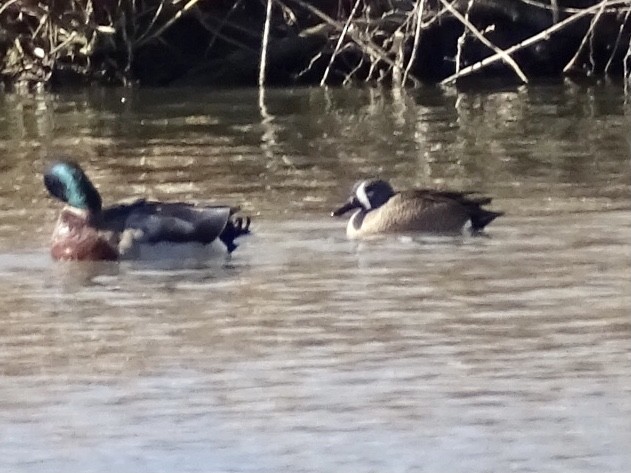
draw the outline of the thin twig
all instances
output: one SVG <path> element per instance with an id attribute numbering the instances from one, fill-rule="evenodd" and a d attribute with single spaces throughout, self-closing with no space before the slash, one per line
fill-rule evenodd
<path id="1" fill-rule="evenodd" d="M 631 40 L 625 55 L 623 59 L 623 65 L 624 85 L 624 89 L 625 101 L 629 96 L 629 89 L 631 86 L 631 73 L 629 69 L 631 61 Z"/>
<path id="2" fill-rule="evenodd" d="M 38 36 L 40 32 L 40 29 L 44 28 L 49 21 L 53 22 L 50 19 L 50 13 L 46 12 L 39 20 L 39 22 L 37 28 L 30 35 L 34 38 Z"/>
<path id="3" fill-rule="evenodd" d="M 573 67 L 578 59 L 589 37 L 593 35 L 593 31 L 601 16 L 604 11 L 606 5 L 603 1 L 600 8 L 595 16 L 590 23 L 589 27 L 581 42 L 574 55 L 571 59 L 566 65 L 563 70 L 564 73 Z"/>
<path id="4" fill-rule="evenodd" d="M 240 5 L 242 0 L 237 0 L 230 8 L 223 18 L 221 20 L 216 28 L 210 29 L 206 22 L 206 18 L 199 19 L 203 26 L 213 33 L 213 36 L 211 37 L 205 50 L 205 56 L 208 57 L 208 53 L 213 47 L 216 41 L 220 36 L 221 31 L 228 23 L 228 19 L 234 11 L 235 12 Z"/>
<path id="5" fill-rule="evenodd" d="M 342 83 L 344 86 L 348 85 L 357 71 L 364 65 L 364 60 L 365 62 L 364 56 L 361 56 L 359 61 L 357 65 L 347 74 L 347 76 Z"/>
<path id="6" fill-rule="evenodd" d="M 422 24 L 422 28 L 424 29 L 429 28 L 432 24 L 441 20 L 443 16 L 447 15 L 448 11 L 444 8 L 443 8 L 437 12 L 432 17 Z"/>
<path id="7" fill-rule="evenodd" d="M 271 23 L 272 9 L 272 0 L 267 0 L 266 9 L 266 15 L 263 32 L 261 50 L 259 70 L 258 85 L 262 88 L 265 82 L 265 77 L 267 58 L 267 52 L 268 48 L 270 27 Z"/>
<path id="8" fill-rule="evenodd" d="M 137 42 L 141 42 L 143 40 L 148 36 L 156 22 L 162 11 L 165 5 L 165 0 L 161 0 L 160 4 L 156 10 L 150 23 L 145 30 L 146 31 L 142 34 L 140 36 L 137 40 Z"/>
<path id="9" fill-rule="evenodd" d="M 375 71 L 377 68 L 377 62 L 371 61 L 367 76 L 366 77 L 365 82 L 368 82 L 372 80 L 375 73 Z"/>
<path id="10" fill-rule="evenodd" d="M 477 39 L 494 51 L 509 65 L 524 83 L 529 83 L 527 78 L 518 65 L 510 56 L 506 51 L 502 50 L 489 41 L 472 23 L 461 14 L 446 0 L 440 0 L 443 5 L 460 21 L 462 22 L 464 26 L 470 30 Z"/>
<path id="11" fill-rule="evenodd" d="M 558 1 L 559 0 L 551 0 L 549 4 L 542 3 L 541 0 L 519 0 L 524 4 L 533 7 L 546 10 L 550 10 L 554 16 L 554 9 L 558 10 L 559 17 L 561 13 L 567 14 L 574 13 L 578 13 L 582 11 L 582 8 L 564 7 L 558 6 Z M 614 9 L 613 5 L 611 8 Z M 553 4 L 557 4 L 556 6 Z"/>
<path id="12" fill-rule="evenodd" d="M 583 10 L 550 27 L 539 33 L 519 43 L 504 50 L 503 54 L 511 54 L 548 38 L 552 34 L 560 30 L 583 17 L 591 14 L 601 8 L 602 3 L 608 3 L 608 6 L 623 4 L 627 5 L 629 0 L 604 0 L 601 3 Z M 474 72 L 479 70 L 488 65 L 494 63 L 504 58 L 502 54 L 497 53 L 478 62 L 460 70 L 458 74 L 453 74 L 441 81 L 441 86 L 452 83 L 459 78 L 469 75 Z"/>
<path id="13" fill-rule="evenodd" d="M 623 32 L 631 14 L 631 8 L 626 13 L 624 19 L 621 23 L 621 25 L 609 59 L 604 69 L 605 74 L 606 72 L 607 74 L 613 62 L 614 57 L 617 51 L 621 41 Z"/>
<path id="14" fill-rule="evenodd" d="M 239 49 L 256 53 L 260 53 L 260 49 L 252 47 L 245 43 L 239 41 L 233 37 L 229 36 L 226 34 L 222 33 L 212 25 L 209 25 L 206 19 L 202 18 L 198 18 L 199 22 L 205 29 L 213 34 L 213 38 L 221 39 L 227 43 L 237 47 Z M 208 57 L 208 54 L 206 50 L 206 57 Z"/>
<path id="15" fill-rule="evenodd" d="M 302 70 L 297 73 L 295 77 L 300 77 L 307 73 L 314 65 L 323 55 L 324 54 L 320 51 L 321 52 L 316 53 L 310 60 L 306 67 Z"/>
<path id="16" fill-rule="evenodd" d="M 352 20 L 355 15 L 358 8 L 360 4 L 360 0 L 356 0 L 354 5 L 341 32 L 337 42 L 334 50 L 330 58 L 326 68 L 324 72 L 320 82 L 320 86 L 326 85 L 326 81 L 335 58 L 339 51 L 342 44 L 351 25 Z"/>
<path id="17" fill-rule="evenodd" d="M 559 11 L 558 0 L 550 0 L 550 6 L 552 10 L 552 20 L 553 24 L 556 24 L 559 20 Z"/>
<path id="18" fill-rule="evenodd" d="M 17 3 L 18 0 L 8 0 L 10 1 L 1 7 L 0 8 L 0 14 L 2 14 L 4 10 L 9 8 L 12 4 Z"/>
<path id="19" fill-rule="evenodd" d="M 127 87 L 130 85 L 131 66 L 133 59 L 133 45 L 127 30 L 128 26 L 129 25 L 133 26 L 133 20 L 135 11 L 131 13 L 126 10 L 122 10 L 121 19 L 121 23 L 123 26 L 121 29 L 123 44 L 125 45 L 127 54 L 126 59 L 126 63 L 122 73 L 123 81 L 123 85 Z M 130 17 L 129 22 L 127 21 L 128 16 Z M 132 3 L 132 8 L 135 9 L 135 7 Z"/>
<path id="20" fill-rule="evenodd" d="M 395 53 L 395 62 L 399 67 L 392 69 L 392 81 L 393 85 L 400 87 L 404 84 L 402 71 L 404 71 L 403 62 L 404 64 L 404 44 L 405 36 L 402 31 L 397 31 L 392 35 L 391 46 L 391 51 Z"/>
<path id="21" fill-rule="evenodd" d="M 351 28 L 347 35 L 367 54 L 370 55 L 394 68 L 399 68 L 399 66 L 388 56 L 386 51 L 385 51 L 370 39 L 363 39 Z M 339 22 L 333 19 L 317 8 L 312 6 L 304 0 L 290 0 L 293 2 L 317 16 L 322 20 L 340 31 L 343 29 L 343 25 Z M 413 75 L 409 75 L 416 86 L 421 83 Z M 281 3 L 281 0 L 274 0 L 278 3 Z"/>
<path id="22" fill-rule="evenodd" d="M 410 58 L 408 62 L 403 75 L 402 83 L 404 86 L 407 81 L 407 77 L 416 59 L 418 49 L 420 42 L 421 33 L 422 29 L 422 17 L 424 9 L 425 0 L 417 0 L 415 11 L 416 20 L 413 46 Z"/>
<path id="23" fill-rule="evenodd" d="M 467 35 L 467 28 L 463 28 L 463 31 L 457 41 L 457 48 L 455 60 L 455 72 L 457 73 L 460 71 L 461 65 L 462 54 L 464 47 Z M 474 0 L 469 0 L 467 6 L 464 17 L 469 22 L 470 11 L 473 6 Z"/>
<path id="24" fill-rule="evenodd" d="M 200 0 L 188 0 L 190 1 L 186 4 L 174 15 L 164 24 L 154 32 L 151 36 L 147 36 L 137 41 L 134 45 L 136 48 L 141 46 L 155 38 L 159 36 L 166 30 L 169 28 L 178 20 L 189 10 L 195 6 Z"/>
<path id="25" fill-rule="evenodd" d="M 51 56 L 55 55 L 58 51 L 62 50 L 65 46 L 72 42 L 78 35 L 77 35 L 76 31 L 72 31 L 66 40 L 61 43 L 54 48 L 50 50 L 49 55 Z"/>

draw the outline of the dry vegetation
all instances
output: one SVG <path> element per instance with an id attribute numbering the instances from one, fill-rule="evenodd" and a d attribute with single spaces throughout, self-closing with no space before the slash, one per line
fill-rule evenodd
<path id="1" fill-rule="evenodd" d="M 631 1 L 625 0 L 53 0 L 0 0 L 0 81 L 7 87 L 38 87 L 46 84 L 61 85 L 92 82 L 151 85 L 187 84 L 206 85 L 238 85 L 302 83 L 336 84 L 363 81 L 414 85 L 424 82 L 452 83 L 469 75 L 509 75 L 524 83 L 537 77 L 574 73 L 586 77 L 623 77 L 626 86 L 631 78 Z"/>

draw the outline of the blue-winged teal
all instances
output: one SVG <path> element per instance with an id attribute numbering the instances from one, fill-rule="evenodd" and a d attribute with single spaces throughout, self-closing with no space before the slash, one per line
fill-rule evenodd
<path id="1" fill-rule="evenodd" d="M 481 207 L 490 203 L 492 198 L 459 192 L 419 189 L 395 192 L 388 182 L 380 179 L 370 179 L 357 182 L 354 186 L 349 200 L 339 208 L 332 212 L 332 216 L 340 216 L 356 208 L 347 225 L 347 237 L 354 239 L 359 239 L 387 233 L 408 233 L 459 234 L 469 229 L 473 234 L 478 232 L 503 213 L 485 210 Z"/>
<path id="2" fill-rule="evenodd" d="M 44 173 L 44 184 L 51 195 L 67 204 L 62 210 L 53 233 L 51 253 L 53 258 L 59 260 L 112 260 L 142 258 L 144 248 L 161 246 L 168 253 L 163 257 L 169 257 L 169 251 L 189 244 L 198 248 L 204 248 L 217 239 L 229 254 L 236 248 L 235 239 L 249 232 L 250 219 L 232 218 L 238 208 L 228 206 L 199 206 L 187 203 L 171 202 L 166 203 L 141 199 L 131 203 L 102 208 L 101 196 L 80 166 L 72 161 L 64 160 L 52 164 Z"/>

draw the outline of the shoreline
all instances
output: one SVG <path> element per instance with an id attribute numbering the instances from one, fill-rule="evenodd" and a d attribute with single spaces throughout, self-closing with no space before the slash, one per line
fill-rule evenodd
<path id="1" fill-rule="evenodd" d="M 459 84 L 471 78 L 503 78 L 524 84 L 536 79 L 572 76 L 589 79 L 607 78 L 620 79 L 626 90 L 631 78 L 631 3 L 621 0 L 459 0 L 451 3 L 446 0 L 268 0 L 264 2 L 191 0 L 187 2 L 91 0 L 67 0 L 56 2 L 54 9 L 44 1 L 11 0 L 0 6 L 0 83 L 6 90 L 44 88 L 97 84 L 122 86 L 200 86 L 219 87 L 377 84 L 412 87 L 424 84 Z"/>

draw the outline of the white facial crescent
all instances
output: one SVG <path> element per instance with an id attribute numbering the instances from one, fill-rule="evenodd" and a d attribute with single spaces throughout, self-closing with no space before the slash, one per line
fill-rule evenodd
<path id="1" fill-rule="evenodd" d="M 370 210 L 372 207 L 369 199 L 366 192 L 366 181 L 363 181 L 359 186 L 356 191 L 356 196 L 359 201 L 363 207 L 367 210 Z"/>

